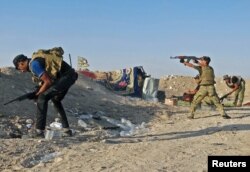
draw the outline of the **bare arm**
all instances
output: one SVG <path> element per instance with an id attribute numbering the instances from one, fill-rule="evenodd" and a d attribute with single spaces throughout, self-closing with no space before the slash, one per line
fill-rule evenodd
<path id="1" fill-rule="evenodd" d="M 234 92 L 239 89 L 239 85 L 238 84 L 234 84 L 233 87 L 232 91 L 231 91 L 227 94 L 230 95 Z"/>
<path id="2" fill-rule="evenodd" d="M 186 93 L 191 94 L 197 94 L 195 93 L 199 90 L 194 89 L 196 90 L 188 90 L 188 92 Z"/>
<path id="3" fill-rule="evenodd" d="M 48 74 L 45 72 L 41 77 L 40 79 L 44 82 L 43 83 L 39 90 L 36 94 L 37 96 L 41 94 L 47 90 L 52 84 L 52 81 Z"/>
<path id="4" fill-rule="evenodd" d="M 195 66 L 193 64 L 188 62 L 186 62 L 182 63 L 186 66 L 193 68 Z"/>

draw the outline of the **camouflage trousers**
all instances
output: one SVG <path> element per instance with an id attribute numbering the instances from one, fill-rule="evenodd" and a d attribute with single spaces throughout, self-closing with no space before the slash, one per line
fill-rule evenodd
<path id="1" fill-rule="evenodd" d="M 242 106 L 243 100 L 244 100 L 245 86 L 245 81 L 243 81 L 245 80 L 241 81 L 241 85 L 240 85 L 239 89 L 236 90 L 235 93 L 233 104 L 235 106 L 239 105 L 237 106 Z"/>
<path id="2" fill-rule="evenodd" d="M 208 101 L 215 105 L 218 111 L 220 112 L 221 116 L 224 116 L 225 114 L 224 108 L 223 107 L 219 100 L 218 96 L 215 89 L 214 85 L 209 85 L 207 86 L 200 86 L 200 88 L 196 94 L 195 95 L 191 104 L 191 110 L 190 108 L 191 117 L 194 117 L 194 114 L 198 105 L 201 103 L 204 98 L 206 98 L 206 101 Z"/>

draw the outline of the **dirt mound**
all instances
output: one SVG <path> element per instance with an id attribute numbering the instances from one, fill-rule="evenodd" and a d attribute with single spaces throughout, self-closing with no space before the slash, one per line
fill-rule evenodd
<path id="1" fill-rule="evenodd" d="M 140 123 L 144 121 L 149 121 L 151 117 L 147 117 L 147 113 L 142 112 L 142 107 L 146 109 L 151 105 L 149 103 L 136 98 L 124 97 L 118 95 L 107 89 L 99 83 L 92 80 L 83 76 L 84 75 L 79 75 L 79 79 L 77 80 L 76 84 L 72 86 L 69 92 L 63 101 L 64 106 L 67 113 L 72 126 L 77 126 L 77 121 L 79 116 L 83 114 L 94 114 L 99 111 L 104 112 L 106 116 L 116 119 L 120 119 L 122 117 L 127 118 L 135 123 Z M 7 102 L 17 97 L 27 93 L 32 90 L 35 86 L 32 82 L 30 73 L 21 73 L 10 67 L 11 68 L 2 68 L 1 72 L 2 71 L 0 79 L 1 95 L 0 100 L 1 98 L 0 111 L 0 115 L 7 117 L 12 117 L 19 116 L 24 119 L 35 118 L 35 104 L 32 100 L 28 100 L 18 101 L 12 103 L 5 106 L 3 103 Z M 53 108 L 53 105 L 49 103 L 48 116 L 48 124 L 54 121 L 57 115 Z M 137 116 L 135 119 L 132 114 L 136 113 L 135 112 L 139 113 L 144 117 Z"/>

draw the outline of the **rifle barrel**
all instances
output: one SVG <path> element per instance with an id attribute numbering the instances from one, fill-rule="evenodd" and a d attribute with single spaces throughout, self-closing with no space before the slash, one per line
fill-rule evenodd
<path id="1" fill-rule="evenodd" d="M 9 104 L 15 101 L 17 101 L 17 99 L 14 99 L 10 101 L 3 104 L 5 105 Z"/>
<path id="2" fill-rule="evenodd" d="M 14 99 L 9 101 L 9 102 L 3 104 L 6 105 L 16 101 L 21 101 L 26 99 L 31 95 L 35 93 L 36 92 L 29 92 L 31 93 L 27 93 Z"/>
<path id="3" fill-rule="evenodd" d="M 170 56 L 170 59 L 179 59 L 181 57 L 175 56 Z"/>

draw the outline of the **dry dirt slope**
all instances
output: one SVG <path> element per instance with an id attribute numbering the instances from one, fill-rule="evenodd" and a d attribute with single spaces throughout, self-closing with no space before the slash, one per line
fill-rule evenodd
<path id="1" fill-rule="evenodd" d="M 1 97 L 0 112 L 1 116 L 0 121 L 0 135 L 1 139 L 0 150 L 1 154 L 0 169 L 12 169 L 14 165 L 19 165 L 28 158 L 33 156 L 37 152 L 41 154 L 52 152 L 58 150 L 63 144 L 66 148 L 68 144 L 75 144 L 81 142 L 91 142 L 96 141 L 98 142 L 107 137 L 108 134 L 104 131 L 94 127 L 90 131 L 86 131 L 80 127 L 79 127 L 77 122 L 80 115 L 85 114 L 94 114 L 97 112 L 103 112 L 107 116 L 119 120 L 123 117 L 129 120 L 135 124 L 140 124 L 143 122 L 149 123 L 153 119 L 153 115 L 159 111 L 157 107 L 163 106 L 159 104 L 148 103 L 139 99 L 119 96 L 111 92 L 101 85 L 87 78 L 80 76 L 77 82 L 70 90 L 63 102 L 65 108 L 67 112 L 72 129 L 76 131 L 75 137 L 59 141 L 54 146 L 53 141 L 43 142 L 39 142 L 22 139 L 9 139 L 12 137 L 20 137 L 28 132 L 25 123 L 26 119 L 34 119 L 35 115 L 35 106 L 33 102 L 29 100 L 25 100 L 20 102 L 14 102 L 11 104 L 4 106 L 3 104 L 8 101 L 30 91 L 34 86 L 30 79 L 31 75 L 27 73 L 19 73 L 14 68 L 8 67 L 5 68 L 1 68 L 0 85 Z M 48 124 L 52 123 L 57 115 L 51 105 L 49 107 L 47 123 Z M 14 156 L 7 156 L 10 154 Z M 13 135 L 12 131 L 15 132 Z"/>
<path id="2" fill-rule="evenodd" d="M 198 111 L 194 120 L 187 120 L 188 107 L 171 107 L 158 103 L 150 103 L 137 99 L 119 96 L 114 94 L 98 84 L 81 76 L 63 102 L 67 111 L 73 129 L 77 130 L 75 137 L 63 139 L 53 140 L 19 139 L 0 139 L 0 171 L 7 171 L 104 171 L 149 171 L 207 171 L 207 155 L 250 155 L 250 141 L 248 136 L 250 128 L 250 110 L 248 107 L 240 108 L 227 108 L 226 111 L 233 118 L 229 120 L 222 119 L 217 112 L 209 109 L 203 109 Z M 80 129 L 77 125 L 78 116 L 82 113 L 93 113 L 97 111 L 102 111 L 108 116 L 117 119 L 124 117 L 136 124 L 146 122 L 149 131 L 129 137 L 111 137 L 101 130 L 95 128 L 91 131 L 85 131 Z M 2 68 L 2 72 L 0 78 L 1 102 L 5 102 L 28 91 L 32 86 L 29 76 L 18 73 L 12 68 Z M 31 101 L 23 101 L 6 106 L 0 105 L 0 113 L 4 115 L 1 119 L 0 128 L 17 116 L 25 119 L 34 117 L 35 108 Z M 163 88 L 168 88 L 172 85 L 175 85 L 166 94 L 174 94 L 173 89 L 183 89 L 181 84 L 186 77 L 176 77 L 168 81 Z M 27 163 L 41 156 L 50 154 L 52 152 L 59 153 L 48 161 L 41 162 L 31 167 L 27 166 Z M 52 107 L 50 107 L 48 123 L 53 120 L 56 115 Z M 247 97 L 249 96 L 247 87 Z"/>
<path id="3" fill-rule="evenodd" d="M 72 87 L 63 102 L 65 108 L 70 118 L 81 114 L 82 113 L 92 113 L 98 111 L 103 111 L 109 116 L 113 116 L 119 118 L 120 116 L 127 117 L 131 116 L 131 111 L 137 111 L 141 113 L 141 108 L 137 104 L 141 102 L 136 99 L 132 99 L 128 97 L 122 97 L 115 94 L 105 88 L 101 85 L 89 79 L 79 75 L 79 78 L 75 85 Z M 1 94 L 0 99 L 2 103 L 0 105 L 0 113 L 7 116 L 20 115 L 33 118 L 35 113 L 35 106 L 32 101 L 26 100 L 19 102 L 15 102 L 11 104 L 4 106 L 3 103 L 15 98 L 28 92 L 35 87 L 31 81 L 31 75 L 28 73 L 20 73 L 16 71 L 12 68 L 2 68 L 1 71 L 2 71 L 0 79 Z M 49 108 L 48 116 L 53 119 L 57 116 L 54 111 L 51 105 Z M 132 120 L 138 120 L 138 122 L 142 122 L 139 116 L 138 118 Z M 144 101 L 141 106 L 148 106 Z M 149 104 L 150 108 L 148 109 L 152 110 L 152 108 Z"/>

